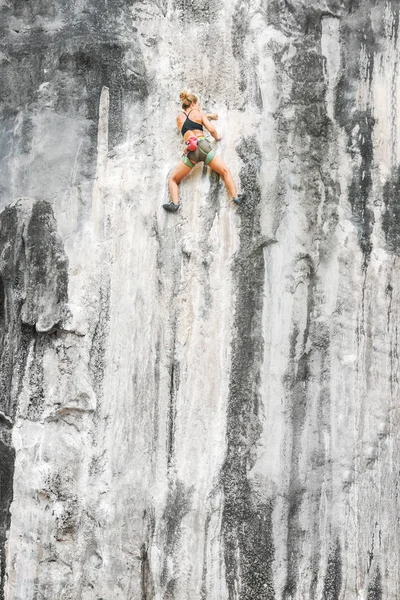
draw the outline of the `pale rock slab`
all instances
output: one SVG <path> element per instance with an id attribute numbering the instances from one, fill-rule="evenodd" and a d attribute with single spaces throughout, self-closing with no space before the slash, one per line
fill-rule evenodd
<path id="1" fill-rule="evenodd" d="M 400 232 L 398 5 L 394 2 L 318 0 L 154 1 L 0 2 L 0 137 L 0 515 L 1 600 L 397 600 L 400 596 L 398 467 L 399 461 L 399 272 Z M 218 127 L 223 137 L 217 147 L 248 199 L 239 209 L 232 205 L 219 177 L 200 164 L 180 186 L 182 209 L 172 216 L 160 208 L 167 199 L 167 177 L 183 150 L 174 124 L 182 87 L 199 93 L 202 107 L 219 111 Z"/>

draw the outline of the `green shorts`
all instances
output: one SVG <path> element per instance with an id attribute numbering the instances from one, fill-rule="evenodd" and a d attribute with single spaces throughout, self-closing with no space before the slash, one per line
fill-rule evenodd
<path id="1" fill-rule="evenodd" d="M 198 145 L 196 150 L 183 155 L 181 160 L 186 165 L 191 168 L 195 166 L 199 162 L 203 162 L 208 165 L 215 155 L 215 151 L 212 147 L 210 143 L 203 137 L 198 137 Z"/>

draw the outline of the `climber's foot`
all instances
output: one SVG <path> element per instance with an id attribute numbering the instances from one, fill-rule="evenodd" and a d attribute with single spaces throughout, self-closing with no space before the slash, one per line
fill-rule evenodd
<path id="1" fill-rule="evenodd" d="M 240 194 L 235 198 L 233 198 L 233 202 L 237 205 L 242 205 L 245 199 L 245 194 Z"/>
<path id="2" fill-rule="evenodd" d="M 179 208 L 179 204 L 180 203 L 176 204 L 172 202 L 170 202 L 166 204 L 163 204 L 163 207 L 166 211 L 171 212 L 176 212 Z"/>

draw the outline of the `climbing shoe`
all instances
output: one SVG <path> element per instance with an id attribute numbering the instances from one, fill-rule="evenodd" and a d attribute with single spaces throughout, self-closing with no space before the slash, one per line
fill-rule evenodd
<path id="1" fill-rule="evenodd" d="M 236 205 L 240 205 L 244 202 L 245 198 L 245 194 L 240 194 L 235 198 L 233 198 L 233 201 Z"/>
<path id="2" fill-rule="evenodd" d="M 169 204 L 163 204 L 163 207 L 166 211 L 171 212 L 176 212 L 179 208 L 180 205 L 179 204 L 175 204 L 172 202 L 167 203 Z"/>

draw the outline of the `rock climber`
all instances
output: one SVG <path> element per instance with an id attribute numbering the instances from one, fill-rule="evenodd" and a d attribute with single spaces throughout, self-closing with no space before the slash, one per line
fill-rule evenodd
<path id="1" fill-rule="evenodd" d="M 203 162 L 213 170 L 220 174 L 228 191 L 232 196 L 233 202 L 239 205 L 244 201 L 244 194 L 238 195 L 236 187 L 229 169 L 221 158 L 215 156 L 215 151 L 205 136 L 204 127 L 216 141 L 222 140 L 216 129 L 210 121 L 219 118 L 216 113 L 207 115 L 201 111 L 197 95 L 182 90 L 180 96 L 183 112 L 179 114 L 176 120 L 178 128 L 182 134 L 185 144 L 185 150 L 180 162 L 173 170 L 168 181 L 168 186 L 171 198 L 169 203 L 163 205 L 164 209 L 171 212 L 177 211 L 179 207 L 179 190 L 178 185 L 198 162 Z"/>

